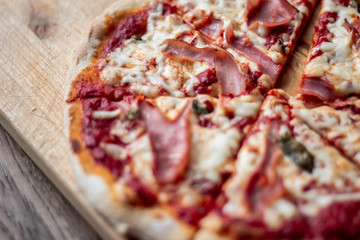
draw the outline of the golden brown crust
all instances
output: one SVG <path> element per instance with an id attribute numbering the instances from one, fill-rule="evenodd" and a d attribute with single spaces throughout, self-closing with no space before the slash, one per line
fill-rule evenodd
<path id="1" fill-rule="evenodd" d="M 109 31 L 113 28 L 114 25 L 126 17 L 133 13 L 145 8 L 150 1 L 148 0 L 127 0 L 123 1 L 119 1 L 115 3 L 107 9 L 106 9 L 102 15 L 96 18 L 91 26 L 88 37 L 85 42 L 78 55 L 77 61 L 76 65 L 83 65 L 87 66 L 90 62 L 92 55 L 98 46 L 98 41 L 109 35 Z"/>
<path id="2" fill-rule="evenodd" d="M 78 50 L 74 52 L 73 58 L 75 64 L 70 68 L 66 83 L 66 94 L 70 92 L 72 82 L 76 79 L 77 75 L 86 67 L 97 61 L 96 60 L 94 55 L 98 52 L 97 51 L 101 44 L 100 42 L 107 36 L 109 35 L 108 31 L 111 26 L 123 19 L 129 15 L 144 8 L 149 4 L 150 0 L 126 0 L 122 1 L 118 1 L 105 10 L 101 15 L 96 18 L 89 28 L 88 35 L 81 40 L 80 41 L 80 46 Z M 68 95 L 66 95 L 67 100 Z"/>
<path id="3" fill-rule="evenodd" d="M 82 103 L 80 101 L 76 101 L 70 104 L 69 113 L 69 117 L 70 121 L 69 126 L 69 140 L 72 151 L 77 157 L 83 169 L 86 174 L 94 174 L 102 177 L 109 186 L 113 185 L 116 179 L 115 178 L 108 169 L 100 165 L 96 164 L 91 154 L 90 150 L 87 149 L 83 140 L 84 136 L 82 130 L 83 111 L 82 107 Z"/>

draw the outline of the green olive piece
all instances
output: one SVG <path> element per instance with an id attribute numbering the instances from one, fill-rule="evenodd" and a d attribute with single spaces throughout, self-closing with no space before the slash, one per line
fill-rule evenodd
<path id="1" fill-rule="evenodd" d="M 193 112 L 194 112 L 199 115 L 201 115 L 208 114 L 209 112 L 206 106 L 202 106 L 197 100 L 193 100 L 192 108 Z"/>
<path id="2" fill-rule="evenodd" d="M 135 39 L 137 41 L 142 41 L 142 35 L 140 34 L 136 35 L 133 35 L 133 39 Z"/>
<path id="3" fill-rule="evenodd" d="M 313 157 L 302 144 L 298 142 L 289 134 L 285 134 L 277 138 L 271 137 L 269 138 L 274 139 L 285 155 L 292 159 L 296 164 L 304 170 L 310 173 L 311 173 L 314 167 L 314 159 Z"/>
<path id="4" fill-rule="evenodd" d="M 132 120 L 136 119 L 140 117 L 140 110 L 138 109 L 131 109 L 133 110 L 129 110 L 126 117 L 127 120 Z"/>

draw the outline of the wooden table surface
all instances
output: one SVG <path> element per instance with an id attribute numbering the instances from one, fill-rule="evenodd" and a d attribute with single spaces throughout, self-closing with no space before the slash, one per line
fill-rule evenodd
<path id="1" fill-rule="evenodd" d="M 97 234 L 69 203 L 49 180 L 4 129 L 0 124 L 0 240 L 15 239 L 24 239 L 28 240 L 49 239 L 63 240 L 64 239 L 83 239 L 90 240 L 101 239 Z"/>
<path id="2" fill-rule="evenodd" d="M 67 153 L 68 149 L 63 122 L 65 82 L 69 69 L 74 63 L 74 54 L 79 47 L 81 39 L 87 36 L 91 21 L 116 0 L 83 0 L 79 1 L 67 0 L 0 0 L 0 123 L 2 127 L 0 138 L 0 239 L 93 239 L 97 237 L 76 212 L 80 213 L 104 239 L 122 239 L 116 231 L 85 199 L 77 185 Z M 8 132 L 41 170 L 44 175 L 27 158 L 23 159 L 24 153 L 10 141 L 6 136 L 3 129 Z M 70 206 L 53 186 L 49 184 L 50 180 L 74 207 Z"/>

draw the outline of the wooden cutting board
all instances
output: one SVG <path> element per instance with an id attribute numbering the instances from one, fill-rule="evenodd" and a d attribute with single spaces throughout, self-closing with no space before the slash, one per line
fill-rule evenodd
<path id="1" fill-rule="evenodd" d="M 63 0 L 59 1 L 39 0 L 0 0 L 0 122 L 33 160 L 93 227 L 106 239 L 121 239 L 110 225 L 96 212 L 88 204 L 77 187 L 67 153 L 66 138 L 63 130 L 64 84 L 74 51 L 78 48 L 79 42 L 88 32 L 91 21 L 105 9 L 116 0 L 85 0 L 81 1 Z M 280 87 L 293 94 L 299 82 L 310 44 L 312 31 L 318 10 L 309 23 L 287 64 L 284 71 L 276 86 Z"/>

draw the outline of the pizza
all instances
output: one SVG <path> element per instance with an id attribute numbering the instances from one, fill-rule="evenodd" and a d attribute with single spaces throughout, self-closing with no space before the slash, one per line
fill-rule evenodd
<path id="1" fill-rule="evenodd" d="M 129 0 L 116 2 L 94 21 L 87 37 L 76 56 L 76 60 L 70 72 L 66 93 L 65 120 L 71 158 L 79 187 L 90 204 L 103 215 L 120 233 L 142 239 L 321 239 L 360 238 L 360 102 L 357 98 L 356 85 L 356 25 L 357 7 L 353 1 L 323 1 L 319 21 L 316 25 L 309 59 L 296 98 L 279 89 L 273 89 L 315 6 L 315 1 L 309 0 Z M 351 50 L 335 50 L 330 48 L 340 43 Z M 353 71 L 346 71 L 350 78 L 339 72 L 345 66 Z M 327 12 L 337 12 L 329 17 Z"/>

